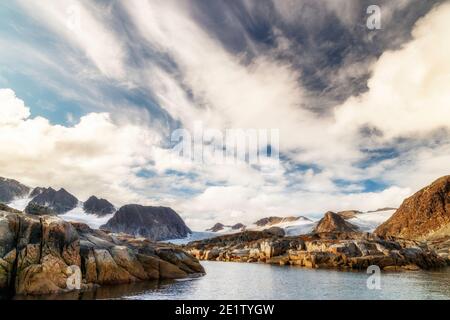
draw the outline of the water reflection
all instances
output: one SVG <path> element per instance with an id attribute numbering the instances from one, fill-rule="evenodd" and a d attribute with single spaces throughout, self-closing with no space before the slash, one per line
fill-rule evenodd
<path id="1" fill-rule="evenodd" d="M 77 292 L 60 295 L 37 297 L 17 297 L 13 299 L 50 299 L 65 300 L 122 299 L 153 300 L 158 299 L 226 299 L 273 300 L 284 299 L 288 300 L 317 299 L 365 299 L 450 299 L 450 268 L 431 272 L 418 271 L 414 272 L 400 272 L 382 273 L 381 280 L 381 290 L 371 290 L 367 288 L 367 280 L 369 275 L 363 272 L 343 272 L 332 270 L 317 270 L 285 266 L 274 266 L 262 264 L 230 263 L 216 262 L 202 262 L 207 273 L 204 277 L 182 281 L 148 282 L 116 286 L 102 286 L 92 291 L 79 293 Z"/>
<path id="2" fill-rule="evenodd" d="M 156 281 L 149 281 L 147 282 L 143 282 L 111 286 L 102 286 L 89 291 L 81 292 L 77 292 L 77 291 L 61 294 L 38 296 L 15 296 L 13 300 L 95 300 L 116 299 L 120 299 L 125 296 L 134 295 L 139 295 L 150 291 L 155 290 L 174 283 L 173 281 L 166 281 L 162 282 Z"/>

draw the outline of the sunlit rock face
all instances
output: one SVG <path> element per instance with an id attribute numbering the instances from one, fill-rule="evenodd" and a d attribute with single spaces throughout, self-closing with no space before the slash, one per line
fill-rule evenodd
<path id="1" fill-rule="evenodd" d="M 410 239 L 420 239 L 425 240 L 436 239 L 450 236 L 450 176 L 444 176 L 405 200 L 400 207 L 391 218 L 377 228 L 375 232 L 380 235 L 400 237 Z"/>
<path id="2" fill-rule="evenodd" d="M 157 243 L 144 239 L 137 239 L 133 236 L 109 234 L 103 231 L 90 229 L 86 224 L 70 223 L 56 216 L 40 216 L 18 213 L 5 207 L 9 211 L 0 211 L 0 290 L 5 290 L 20 295 L 35 295 L 61 293 L 80 288 L 86 290 L 98 285 L 112 285 L 150 280 L 183 278 L 196 274 L 203 274 L 204 270 L 197 260 L 177 246 Z"/>

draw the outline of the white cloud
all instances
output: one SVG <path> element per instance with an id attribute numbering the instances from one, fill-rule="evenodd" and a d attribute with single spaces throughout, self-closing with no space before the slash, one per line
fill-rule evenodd
<path id="1" fill-rule="evenodd" d="M 14 91 L 10 89 L 0 89 L 0 125 L 12 125 L 16 124 L 25 119 L 30 115 L 29 109 L 25 107 L 24 102 L 16 98 Z"/>
<path id="2" fill-rule="evenodd" d="M 62 0 L 58 1 L 46 0 L 37 2 L 25 0 L 19 0 L 19 4 L 25 9 L 40 23 L 48 26 L 51 30 L 65 39 L 68 43 L 82 51 L 105 76 L 122 80 L 126 73 L 124 65 L 124 61 L 126 54 L 121 43 L 111 31 L 105 22 L 109 12 L 105 7 L 97 8 L 92 2 L 84 1 Z"/>
<path id="3" fill-rule="evenodd" d="M 353 193 L 347 194 L 339 193 L 303 192 L 285 193 L 273 188 L 267 187 L 260 188 L 236 186 L 228 186 L 224 187 L 210 187 L 202 194 L 186 201 L 179 205 L 188 224 L 196 226 L 201 230 L 211 227 L 214 223 L 219 222 L 230 224 L 239 223 L 250 224 L 263 217 L 274 216 L 306 215 L 317 219 L 321 217 L 324 212 L 331 210 L 335 211 L 352 209 L 361 210 L 372 210 L 387 206 L 397 206 L 410 194 L 411 190 L 406 188 L 391 187 L 381 192 L 365 193 Z"/>
<path id="4" fill-rule="evenodd" d="M 31 185 L 48 185 L 65 187 L 82 199 L 92 194 L 105 197 L 117 204 L 128 202 L 169 205 L 181 213 L 193 228 L 208 227 L 216 221 L 249 223 L 268 215 L 314 214 L 329 210 L 354 209 L 366 210 L 387 206 L 396 206 L 415 189 L 446 173 L 449 153 L 448 145 L 443 142 L 438 145 L 407 150 L 396 158 L 379 162 L 366 169 L 360 169 L 355 164 L 367 157 L 361 150 L 394 145 L 397 138 L 429 140 L 429 134 L 442 127 L 449 129 L 450 73 L 450 42 L 446 42 L 450 18 L 450 5 L 439 6 L 420 21 L 413 30 L 413 39 L 398 50 L 386 52 L 371 66 L 372 75 L 369 81 L 369 91 L 335 107 L 335 112 L 327 116 L 313 114 L 304 105 L 310 97 L 300 83 L 301 73 L 287 62 L 279 62 L 272 51 L 260 52 L 251 62 L 231 53 L 193 18 L 187 4 L 171 1 L 134 1 L 120 3 L 119 8 L 125 7 L 139 31 L 153 50 L 169 58 L 178 68 L 175 73 L 156 66 L 156 62 L 146 60 L 142 68 L 137 69 L 127 65 L 126 43 L 109 26 L 109 6 L 98 7 L 86 1 L 78 2 L 82 32 L 74 32 L 66 27 L 71 1 L 48 2 L 44 5 L 25 1 L 19 1 L 37 21 L 44 24 L 62 39 L 65 58 L 55 61 L 44 53 L 31 51 L 29 45 L 16 45 L 7 53 L 8 40 L 0 40 L 1 56 L 7 59 L 16 54 L 27 55 L 26 74 L 32 76 L 30 60 L 46 66 L 38 70 L 39 76 L 49 70 L 63 73 L 69 60 L 79 67 L 84 60 L 76 55 L 79 49 L 97 70 L 87 67 L 75 75 L 98 80 L 98 75 L 130 84 L 140 79 L 140 89 L 153 92 L 161 107 L 188 129 L 192 129 L 197 120 L 213 128 L 280 128 L 282 152 L 290 158 L 290 162 L 283 162 L 272 172 L 262 172 L 239 161 L 234 167 L 212 164 L 186 163 L 175 157 L 172 151 L 160 148 L 160 137 L 167 134 L 167 128 L 151 126 L 146 112 L 124 113 L 122 107 L 100 95 L 89 95 L 91 102 L 120 113 L 89 113 L 72 126 L 54 125 L 42 117 L 31 118 L 29 110 L 10 89 L 0 90 L 0 142 L 2 146 L 0 174 L 20 180 Z M 368 61 L 347 65 L 334 76 L 335 81 L 346 81 L 353 76 L 365 74 Z M 381 192 L 367 193 L 358 181 L 378 177 L 394 186 Z M 326 0 L 326 6 L 346 24 L 353 19 L 352 4 L 341 6 Z M 383 134 L 378 137 L 364 137 L 359 131 L 364 126 L 377 128 Z M 295 164 L 315 164 L 320 170 L 295 170 Z M 288 4 L 280 1 L 277 7 L 285 15 L 293 13 Z M 85 81 L 82 97 L 98 88 Z M 279 50 L 289 50 L 290 43 L 280 35 Z M 196 177 L 168 175 L 166 170 L 176 170 Z M 344 188 L 335 184 L 336 178 L 354 182 Z M 148 178 L 137 176 L 142 168 L 155 173 Z M 49 86 L 64 90 L 57 81 L 44 81 Z M 182 190 L 194 190 L 196 195 L 183 194 Z"/>
<path id="5" fill-rule="evenodd" d="M 152 146 L 157 144 L 159 138 L 150 128 L 129 123 L 115 123 L 108 113 L 91 113 L 82 117 L 76 125 L 69 127 L 58 125 L 53 125 L 46 119 L 41 117 L 29 118 L 29 109 L 25 106 L 23 101 L 16 97 L 13 91 L 9 89 L 1 89 L 0 94 L 0 143 L 2 147 L 2 156 L 0 160 L 0 175 L 13 178 L 33 186 L 42 186 L 65 187 L 83 200 L 93 194 L 106 197 L 118 205 L 127 202 L 138 201 L 141 197 L 133 189 L 133 184 L 136 179 L 132 168 L 144 166 L 152 157 Z"/>
<path id="6" fill-rule="evenodd" d="M 355 130 L 366 124 L 376 127 L 383 132 L 383 141 L 388 141 L 398 137 L 412 136 L 445 127 L 450 129 L 450 109 L 448 104 L 450 99 L 450 42 L 446 41 L 450 24 L 450 4 L 445 4 L 436 8 L 417 23 L 413 31 L 413 40 L 406 44 L 400 50 L 385 52 L 373 66 L 373 74 L 368 83 L 369 91 L 361 96 L 351 98 L 341 106 L 335 109 L 337 131 Z"/>

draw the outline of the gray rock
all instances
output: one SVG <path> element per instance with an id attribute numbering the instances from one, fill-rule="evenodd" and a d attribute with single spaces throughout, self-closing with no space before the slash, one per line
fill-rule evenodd
<path id="1" fill-rule="evenodd" d="M 30 205 L 31 204 L 47 207 L 58 214 L 63 214 L 73 209 L 77 206 L 79 202 L 77 198 L 68 192 L 63 188 L 57 191 L 50 187 L 51 188 L 42 188 L 33 190 L 32 194 L 38 194 L 30 201 Z"/>
<path id="2" fill-rule="evenodd" d="M 94 196 L 92 196 L 83 204 L 83 208 L 86 213 L 93 214 L 100 216 L 102 216 L 114 213 L 116 211 L 114 205 L 107 200 L 103 199 L 100 199 Z"/>
<path id="3" fill-rule="evenodd" d="M 270 227 L 270 228 L 263 230 L 263 231 L 273 235 L 276 236 L 283 237 L 285 236 L 285 232 L 282 228 L 276 227 Z"/>
<path id="4" fill-rule="evenodd" d="M 57 213 L 50 208 L 48 207 L 39 205 L 32 202 L 30 202 L 25 209 L 24 212 L 28 214 L 40 216 L 45 215 L 57 215 Z"/>
<path id="5" fill-rule="evenodd" d="M 218 232 L 223 230 L 225 226 L 221 223 L 217 223 L 211 228 L 205 230 L 207 231 L 214 232 Z"/>
<path id="6" fill-rule="evenodd" d="M 30 188 L 13 179 L 8 179 L 1 177 L 0 178 L 0 202 L 6 203 L 10 202 L 16 198 L 25 197 L 29 194 L 30 190 Z"/>
<path id="7" fill-rule="evenodd" d="M 172 239 L 185 238 L 191 231 L 186 225 L 182 219 L 175 211 L 170 208 L 164 207 L 156 207 L 136 205 L 125 205 L 119 209 L 111 219 L 104 225 L 100 228 L 116 233 L 125 233 L 158 241 Z"/>

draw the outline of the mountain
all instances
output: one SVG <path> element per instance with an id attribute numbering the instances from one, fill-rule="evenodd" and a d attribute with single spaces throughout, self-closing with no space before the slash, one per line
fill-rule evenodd
<path id="1" fill-rule="evenodd" d="M 225 227 L 226 226 L 221 223 L 216 223 L 213 227 L 206 230 L 207 231 L 214 232 L 218 232 L 224 230 Z"/>
<path id="2" fill-rule="evenodd" d="M 246 228 L 246 226 L 245 225 L 241 223 L 238 223 L 232 226 L 231 227 L 232 230 L 241 230 Z"/>
<path id="3" fill-rule="evenodd" d="M 91 214 L 95 214 L 99 216 L 102 216 L 114 213 L 116 210 L 113 204 L 111 204 L 108 200 L 102 199 L 100 199 L 94 196 L 92 196 L 83 204 L 83 208 L 85 212 Z"/>
<path id="4" fill-rule="evenodd" d="M 78 203 L 78 199 L 63 188 L 57 191 L 51 187 L 49 188 L 40 188 L 38 194 L 29 202 L 32 204 L 47 207 L 53 211 L 58 214 L 63 214 L 70 211 L 77 207 Z M 35 189 L 33 193 L 37 190 Z"/>
<path id="5" fill-rule="evenodd" d="M 358 227 L 348 222 L 338 214 L 330 211 L 325 214 L 324 218 L 322 218 L 314 229 L 314 233 L 320 233 L 341 232 L 358 232 Z"/>
<path id="6" fill-rule="evenodd" d="M 450 176 L 444 176 L 434 182 L 430 185 L 424 188 L 405 200 L 393 216 L 375 230 L 376 234 L 384 236 L 393 236 L 411 239 L 418 239 L 423 240 L 434 239 L 450 235 Z"/>
<path id="7" fill-rule="evenodd" d="M 156 241 L 174 239 L 184 238 L 192 232 L 186 225 L 182 219 L 175 211 L 170 208 L 164 207 L 155 207 L 132 204 L 121 207 L 107 223 L 100 228 L 116 233 L 125 233 L 137 236 L 148 238 Z"/>
<path id="8" fill-rule="evenodd" d="M 30 194 L 30 197 L 33 198 L 39 195 L 44 192 L 47 188 L 39 187 L 35 187 L 37 188 L 34 188 Z"/>
<path id="9" fill-rule="evenodd" d="M 25 197 L 29 194 L 30 190 L 30 188 L 26 186 L 15 180 L 6 178 L 0 177 L 0 202 L 6 203 L 10 202 L 16 198 Z"/>
<path id="10" fill-rule="evenodd" d="M 367 212 L 369 213 L 382 212 L 384 211 L 397 210 L 397 208 L 390 207 L 386 207 L 384 208 L 380 208 L 376 210 L 370 211 Z"/>
<path id="11" fill-rule="evenodd" d="M 255 222 L 255 225 L 259 227 L 271 226 L 276 225 L 281 223 L 285 223 L 292 222 L 300 220 L 307 221 L 311 221 L 311 220 L 305 217 L 266 217 Z"/>
<path id="12" fill-rule="evenodd" d="M 216 223 L 213 227 L 206 230 L 206 231 L 213 232 L 225 232 L 238 231 L 236 230 L 241 231 L 247 227 L 245 225 L 241 223 L 237 223 L 237 224 L 231 226 L 225 225 L 221 223 Z"/>
<path id="13" fill-rule="evenodd" d="M 346 220 L 354 218 L 359 214 L 363 213 L 362 212 L 357 210 L 345 210 L 347 211 L 343 211 L 336 213 L 344 219 Z"/>

